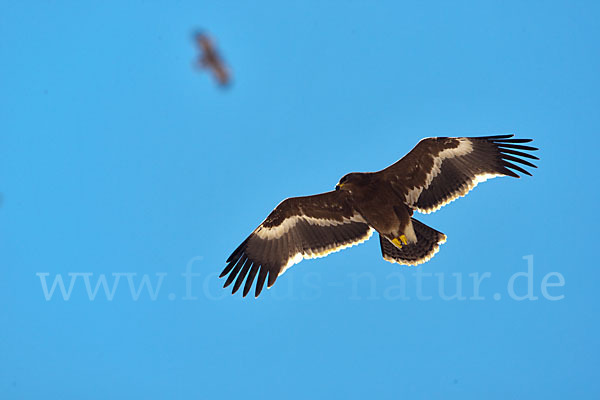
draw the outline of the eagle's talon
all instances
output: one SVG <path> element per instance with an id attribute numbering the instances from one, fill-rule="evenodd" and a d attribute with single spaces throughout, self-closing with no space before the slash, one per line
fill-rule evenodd
<path id="1" fill-rule="evenodd" d="M 394 243 L 398 248 L 402 248 L 402 244 L 398 238 L 394 238 L 392 241 L 392 243 Z M 407 239 L 402 240 L 404 241 Z M 406 245 L 406 242 L 405 243 Z"/>

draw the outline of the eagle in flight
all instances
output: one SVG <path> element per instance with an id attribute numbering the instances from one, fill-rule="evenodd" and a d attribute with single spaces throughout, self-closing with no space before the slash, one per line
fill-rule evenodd
<path id="1" fill-rule="evenodd" d="M 214 76 L 222 88 L 225 87 L 230 83 L 230 74 L 211 39 L 206 33 L 196 32 L 194 38 L 198 47 L 201 52 L 198 62 L 199 67 L 211 70 Z"/>
<path id="2" fill-rule="evenodd" d="M 378 231 L 382 255 L 386 261 L 407 265 L 418 265 L 432 258 L 446 238 L 444 234 L 420 222 L 412 217 L 414 211 L 432 213 L 454 200 L 465 195 L 479 183 L 497 176 L 521 177 L 516 173 L 532 175 L 520 165 L 536 168 L 528 159 L 539 160 L 529 152 L 539 149 L 524 144 L 532 139 L 516 139 L 511 135 L 479 137 L 440 137 L 423 139 L 404 157 L 392 165 L 378 172 L 350 173 L 341 178 L 334 191 L 303 197 L 288 198 L 280 203 L 269 215 L 230 256 L 220 278 L 227 276 L 224 287 L 234 283 L 232 293 L 236 293 L 244 281 L 243 296 L 247 296 L 256 277 L 255 296 L 260 294 L 266 281 L 269 289 L 288 268 L 304 259 L 317 258 L 366 241 L 374 231 Z"/>

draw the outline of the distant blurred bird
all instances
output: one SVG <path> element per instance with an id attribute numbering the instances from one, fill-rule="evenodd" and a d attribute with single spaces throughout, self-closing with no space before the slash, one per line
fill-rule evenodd
<path id="1" fill-rule="evenodd" d="M 230 74 L 227 67 L 225 65 L 216 48 L 212 39 L 206 34 L 202 32 L 198 32 L 194 34 L 194 39 L 198 46 L 201 52 L 198 62 L 199 67 L 211 70 L 215 77 L 221 87 L 226 87 L 230 82 Z"/>

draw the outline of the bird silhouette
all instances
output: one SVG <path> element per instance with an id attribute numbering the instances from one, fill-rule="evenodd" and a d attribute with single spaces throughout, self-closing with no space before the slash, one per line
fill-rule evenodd
<path id="1" fill-rule="evenodd" d="M 202 32 L 196 32 L 193 37 L 201 52 L 198 61 L 198 67 L 205 69 L 210 70 L 220 86 L 225 87 L 229 85 L 231 80 L 230 73 L 228 69 L 225 65 L 215 46 L 214 42 L 210 36 Z"/>

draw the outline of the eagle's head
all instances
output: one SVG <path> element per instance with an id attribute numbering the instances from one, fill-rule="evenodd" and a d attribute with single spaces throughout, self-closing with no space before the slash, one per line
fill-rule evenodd
<path id="1" fill-rule="evenodd" d="M 336 190 L 346 190 L 351 191 L 353 187 L 362 186 L 366 184 L 368 174 L 362 173 L 349 173 L 341 178 L 339 182 L 336 186 Z"/>

